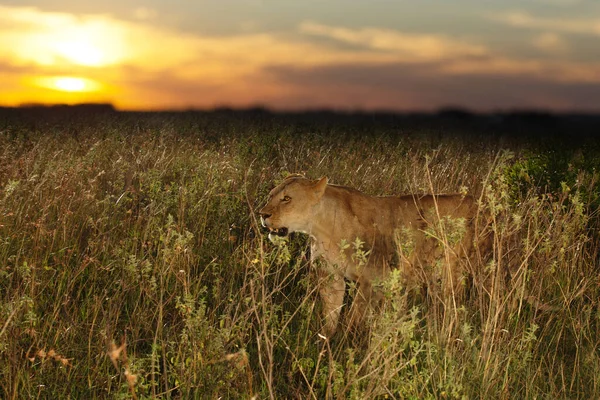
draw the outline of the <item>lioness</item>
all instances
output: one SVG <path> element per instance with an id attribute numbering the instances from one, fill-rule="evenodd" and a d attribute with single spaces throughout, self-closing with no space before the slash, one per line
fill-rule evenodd
<path id="1" fill-rule="evenodd" d="M 474 218 L 477 213 L 477 206 L 472 196 L 452 195 L 415 195 L 374 197 L 364 194 L 352 188 L 329 184 L 327 177 L 314 181 L 296 175 L 286 179 L 270 192 L 267 203 L 259 212 L 263 226 L 269 229 L 269 237 L 272 241 L 275 236 L 286 236 L 291 232 L 303 232 L 311 237 L 311 260 L 324 259 L 318 271 L 321 277 L 326 277 L 320 287 L 324 317 L 324 333 L 329 336 L 336 332 L 345 292 L 345 279 L 358 282 L 358 290 L 352 309 L 351 324 L 361 319 L 366 307 L 378 294 L 373 289 L 373 283 L 384 279 L 391 268 L 399 268 L 407 287 L 423 284 L 435 284 L 440 279 L 443 288 L 442 293 L 453 298 L 461 292 L 467 263 L 463 259 L 472 251 L 474 239 Z"/>

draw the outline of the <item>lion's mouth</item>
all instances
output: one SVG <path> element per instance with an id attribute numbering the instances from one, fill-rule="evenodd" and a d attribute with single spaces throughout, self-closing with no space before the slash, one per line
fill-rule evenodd
<path id="1" fill-rule="evenodd" d="M 272 234 L 281 237 L 285 237 L 287 236 L 289 232 L 287 227 L 284 227 L 275 229 L 273 228 L 269 228 L 270 234 Z"/>
<path id="2" fill-rule="evenodd" d="M 275 228 L 269 226 L 269 224 L 266 219 L 262 215 L 261 218 L 261 225 L 269 230 L 269 235 L 272 235 L 280 237 L 285 237 L 288 235 L 289 231 L 287 227 Z"/>

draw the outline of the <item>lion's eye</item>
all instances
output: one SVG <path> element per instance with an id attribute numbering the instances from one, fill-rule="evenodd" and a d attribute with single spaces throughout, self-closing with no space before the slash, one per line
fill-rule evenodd
<path id="1" fill-rule="evenodd" d="M 280 201 L 285 202 L 289 202 L 291 199 L 292 198 L 288 196 L 284 196 L 282 200 Z"/>

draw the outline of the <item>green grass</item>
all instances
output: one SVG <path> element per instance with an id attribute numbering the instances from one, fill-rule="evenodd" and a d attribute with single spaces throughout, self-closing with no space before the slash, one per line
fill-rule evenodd
<path id="1" fill-rule="evenodd" d="M 60 118 L 9 117 L 0 132 L 0 397 L 8 399 L 33 398 L 334 398 L 338 399 L 395 398 L 600 398 L 599 301 L 598 165 L 593 153 L 569 144 L 521 138 L 508 141 L 481 133 L 440 132 L 434 129 L 374 125 L 359 126 L 270 117 L 255 118 L 218 114 L 114 114 Z M 384 286 L 387 302 L 361 332 L 342 331 L 329 341 L 321 340 L 317 281 L 307 261 L 307 239 L 299 234 L 286 246 L 273 246 L 256 224 L 256 214 L 273 184 L 291 171 L 315 178 L 326 175 L 332 182 L 352 186 L 371 194 L 467 191 L 477 196 L 490 216 L 495 235 L 493 256 L 475 265 L 469 300 L 451 314 L 433 300 L 415 301 L 393 274 Z"/>

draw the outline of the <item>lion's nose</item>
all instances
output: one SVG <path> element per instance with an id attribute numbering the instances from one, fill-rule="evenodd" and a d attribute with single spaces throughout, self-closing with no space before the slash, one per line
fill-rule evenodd
<path id="1" fill-rule="evenodd" d="M 261 216 L 260 221 L 261 219 L 261 225 L 266 228 L 267 227 L 267 223 L 266 221 L 272 214 L 265 212 L 262 208 L 259 212 L 260 217 Z"/>
<path id="2" fill-rule="evenodd" d="M 259 213 L 263 219 L 268 219 L 272 214 L 261 211 L 259 211 Z"/>

